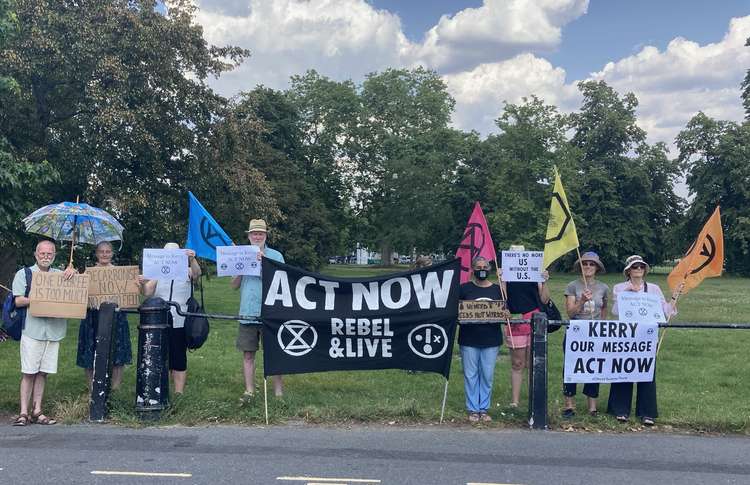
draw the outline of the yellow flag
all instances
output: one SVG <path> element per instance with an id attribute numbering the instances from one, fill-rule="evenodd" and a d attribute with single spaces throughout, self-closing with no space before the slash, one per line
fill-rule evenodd
<path id="1" fill-rule="evenodd" d="M 549 218 L 545 241 L 543 267 L 546 269 L 556 260 L 568 252 L 579 247 L 579 243 L 575 226 L 565 192 L 558 172 L 555 166 L 554 170 L 555 176 L 555 183 L 551 201 Z"/>
<path id="2" fill-rule="evenodd" d="M 719 206 L 714 212 L 704 226 L 698 237 L 677 266 L 673 270 L 668 277 L 668 283 L 673 293 L 681 282 L 685 284 L 680 294 L 685 294 L 691 289 L 699 285 L 705 277 L 721 277 L 723 266 L 724 255 L 723 246 L 723 232 L 721 224 Z"/>

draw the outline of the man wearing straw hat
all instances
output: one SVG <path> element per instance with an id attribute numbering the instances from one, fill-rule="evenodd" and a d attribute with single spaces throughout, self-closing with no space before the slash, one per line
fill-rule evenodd
<path id="1" fill-rule="evenodd" d="M 232 288 L 239 289 L 241 293 L 239 315 L 250 317 L 246 320 L 240 320 L 236 345 L 243 354 L 243 369 L 245 384 L 245 391 L 241 399 L 244 402 L 254 397 L 255 354 L 259 347 L 261 328 L 259 319 L 261 306 L 262 292 L 262 277 L 245 275 L 243 276 L 235 276 L 231 281 Z M 265 257 L 283 263 L 284 259 L 280 252 L 266 246 L 267 232 L 266 222 L 262 219 L 251 219 L 246 233 L 250 244 L 259 247 L 259 257 Z M 273 376 L 274 395 L 280 398 L 283 394 L 282 380 L 281 376 Z"/>

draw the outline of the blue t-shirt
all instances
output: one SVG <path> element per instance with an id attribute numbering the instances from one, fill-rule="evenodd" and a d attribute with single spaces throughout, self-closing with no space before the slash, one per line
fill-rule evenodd
<path id="1" fill-rule="evenodd" d="M 240 293 L 241 293 L 239 314 L 242 316 L 248 316 L 255 317 L 256 321 L 260 315 L 262 295 L 262 282 L 261 277 L 244 275 L 241 280 Z M 280 252 L 271 248 L 267 247 L 264 250 L 264 257 L 283 263 L 286 262 Z M 249 324 L 248 320 L 240 320 L 240 324 Z"/>

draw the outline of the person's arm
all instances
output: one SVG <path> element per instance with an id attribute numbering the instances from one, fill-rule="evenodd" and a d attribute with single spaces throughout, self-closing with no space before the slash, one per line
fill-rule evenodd
<path id="1" fill-rule="evenodd" d="M 622 282 L 621 284 L 617 284 L 613 287 L 612 296 L 612 301 L 613 299 L 611 313 L 614 317 L 618 317 L 619 313 L 617 303 L 617 296 L 620 290 L 621 285 L 623 285 Z M 628 285 L 630 284 L 628 283 L 624 283 Z"/>
<path id="2" fill-rule="evenodd" d="M 549 301 L 551 297 L 550 296 L 549 289 L 547 283 L 548 278 L 549 280 L 549 274 L 546 270 L 541 273 L 544 281 L 538 284 L 539 294 L 541 302 L 546 305 Z"/>
<path id="3" fill-rule="evenodd" d="M 23 308 L 29 306 L 30 302 L 30 298 L 26 297 L 22 295 L 23 296 L 16 296 L 15 299 L 15 304 L 16 308 Z"/>
<path id="4" fill-rule="evenodd" d="M 608 298 L 609 291 L 607 290 L 604 294 L 602 298 L 602 306 L 600 316 L 601 319 L 605 319 L 607 318 L 607 314 L 608 304 L 609 303 Z"/>
<path id="5" fill-rule="evenodd" d="M 195 251 L 186 248 L 185 252 L 187 253 L 189 260 L 189 277 L 191 281 L 198 279 L 201 275 L 202 271 L 200 266 L 195 255 Z"/>
<path id="6" fill-rule="evenodd" d="M 30 300 L 29 298 L 24 296 L 26 292 L 26 282 L 25 269 L 16 273 L 12 285 L 12 292 L 15 297 L 14 300 L 15 306 L 18 308 L 23 308 L 29 306 Z"/>
<path id="7" fill-rule="evenodd" d="M 154 295 L 156 287 L 157 280 L 148 280 L 143 277 L 143 275 L 138 275 L 138 285 L 140 288 L 142 293 L 146 298 Z"/>
<path id="8" fill-rule="evenodd" d="M 231 280 L 230 282 L 231 288 L 235 289 L 235 290 L 240 288 L 241 284 L 242 277 L 240 276 L 234 276 Z"/>
<path id="9" fill-rule="evenodd" d="M 665 299 L 663 293 L 661 289 L 658 285 L 654 284 L 648 284 L 648 292 L 656 294 L 660 297 L 662 304 L 664 315 L 667 319 L 677 314 L 676 302 L 678 293 L 676 292 L 672 295 L 671 299 L 668 303 Z"/>
<path id="10" fill-rule="evenodd" d="M 567 313 L 569 318 L 576 314 L 580 312 L 579 306 L 576 300 L 576 295 L 566 295 L 566 299 L 565 304 Z"/>

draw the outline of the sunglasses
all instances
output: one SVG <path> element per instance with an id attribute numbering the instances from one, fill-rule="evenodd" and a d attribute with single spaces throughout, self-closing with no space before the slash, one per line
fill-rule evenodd
<path id="1" fill-rule="evenodd" d="M 597 266 L 596 263 L 595 263 L 588 261 L 584 261 L 580 264 L 582 264 L 582 266 L 590 266 L 595 267 Z"/>
<path id="2" fill-rule="evenodd" d="M 638 264 L 633 264 L 631 267 L 631 269 L 644 269 L 645 271 L 646 265 L 644 264 L 637 263 Z"/>

